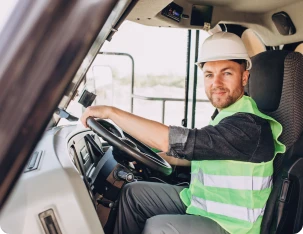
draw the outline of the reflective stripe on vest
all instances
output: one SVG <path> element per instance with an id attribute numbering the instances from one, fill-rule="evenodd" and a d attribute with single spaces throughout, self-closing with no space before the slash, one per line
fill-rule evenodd
<path id="1" fill-rule="evenodd" d="M 245 207 L 238 206 L 230 204 L 227 204 L 205 200 L 201 198 L 194 196 L 192 196 L 191 205 L 211 213 L 218 214 L 226 216 L 231 217 L 250 222 L 251 223 L 255 222 L 258 218 L 259 216 L 263 216 L 265 208 L 250 209 Z"/>
<path id="2" fill-rule="evenodd" d="M 271 188 L 272 186 L 272 176 L 265 177 L 251 176 L 242 176 L 212 175 L 206 174 L 200 169 L 199 168 L 199 173 L 192 173 L 191 176 L 191 181 L 194 181 L 196 179 L 205 186 L 223 188 L 233 189 L 248 190 L 262 190 L 266 188 Z"/>

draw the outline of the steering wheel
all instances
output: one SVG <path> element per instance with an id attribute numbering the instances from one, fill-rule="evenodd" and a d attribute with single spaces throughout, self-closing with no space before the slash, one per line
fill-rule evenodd
<path id="1" fill-rule="evenodd" d="M 160 172 L 166 175 L 170 175 L 172 172 L 172 168 L 169 163 L 141 142 L 137 140 L 133 137 L 121 131 L 114 125 L 102 119 L 96 120 L 92 117 L 87 117 L 87 124 L 91 130 L 108 142 L 108 143 L 121 152 L 126 153 L 132 160 L 137 161 L 143 164 L 149 168 L 156 171 Z"/>

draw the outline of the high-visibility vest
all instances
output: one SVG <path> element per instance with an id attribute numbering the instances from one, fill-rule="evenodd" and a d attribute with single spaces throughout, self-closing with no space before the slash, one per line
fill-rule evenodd
<path id="1" fill-rule="evenodd" d="M 187 207 L 186 213 L 207 217 L 217 222 L 223 228 L 231 234 L 260 233 L 261 223 L 267 201 L 272 189 L 273 161 L 277 153 L 284 153 L 286 148 L 278 139 L 282 132 L 282 125 L 272 118 L 260 112 L 257 107 L 255 102 L 249 96 L 244 96 L 229 107 L 222 109 L 210 124 L 214 126 L 218 124 L 224 118 L 240 112 L 249 113 L 256 115 L 267 120 L 270 124 L 273 136 L 275 148 L 275 152 L 271 161 L 259 163 L 246 162 L 229 160 L 204 160 L 191 162 L 191 180 L 190 187 L 183 190 L 180 192 L 181 199 Z"/>

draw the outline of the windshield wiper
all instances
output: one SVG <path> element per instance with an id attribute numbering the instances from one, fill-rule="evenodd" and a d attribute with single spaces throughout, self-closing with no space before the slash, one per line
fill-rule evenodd
<path id="1" fill-rule="evenodd" d="M 70 121 L 77 121 L 80 119 L 72 115 L 65 110 L 60 108 L 57 108 L 55 112 L 56 114 L 60 116 L 60 118 L 62 118 L 66 119 Z"/>

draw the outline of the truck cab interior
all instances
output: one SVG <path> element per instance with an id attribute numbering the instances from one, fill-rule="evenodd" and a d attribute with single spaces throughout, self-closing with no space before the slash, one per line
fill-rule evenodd
<path id="1" fill-rule="evenodd" d="M 178 125 L 195 128 L 195 114 L 200 100 L 197 96 L 199 70 L 194 64 L 197 59 L 201 33 L 209 35 L 222 31 L 232 32 L 241 37 L 252 60 L 252 67 L 248 84 L 245 88 L 248 95 L 254 99 L 262 112 L 278 120 L 284 126 L 280 140 L 286 147 L 286 153 L 277 155 L 274 161 L 273 188 L 265 209 L 261 230 L 261 234 L 300 233 L 303 225 L 303 135 L 303 92 L 303 24 L 301 18 L 303 2 L 299 0 L 276 1 L 222 0 L 122 0 L 73 0 L 69 1 L 51 0 L 34 0 L 24 1 L 18 0 L 0 34 L 0 149 L 0 227 L 6 234 L 71 233 L 112 233 L 116 217 L 120 191 L 125 184 L 140 181 L 148 181 L 178 185 L 190 184 L 190 168 L 180 166 L 172 166 L 158 155 L 158 151 L 145 145 L 109 121 L 92 118 L 88 120 L 89 128 L 85 128 L 78 120 L 85 107 L 97 104 L 95 100 L 103 95 L 87 88 L 93 81 L 106 89 L 108 72 L 104 68 L 99 81 L 90 80 L 88 75 L 99 55 L 121 55 L 123 51 L 103 52 L 104 47 L 114 41 L 119 34 L 124 22 L 131 22 L 153 28 L 178 29 L 185 30 L 187 36 L 183 84 L 184 97 L 162 99 L 151 97 L 140 97 L 133 92 L 135 72 L 130 73 L 129 111 L 136 112 L 135 98 L 152 99 L 163 101 L 162 112 L 167 101 L 180 102 L 182 109 Z M 71 114 L 70 109 L 74 102 L 78 102 L 78 114 Z M 158 48 L 159 44 L 146 43 L 145 47 Z M 115 89 L 116 95 L 122 95 L 125 89 Z M 161 116 L 162 123 L 168 118 Z M 138 109 L 138 115 L 145 115 Z M 211 116 L 202 116 L 207 120 Z"/>

